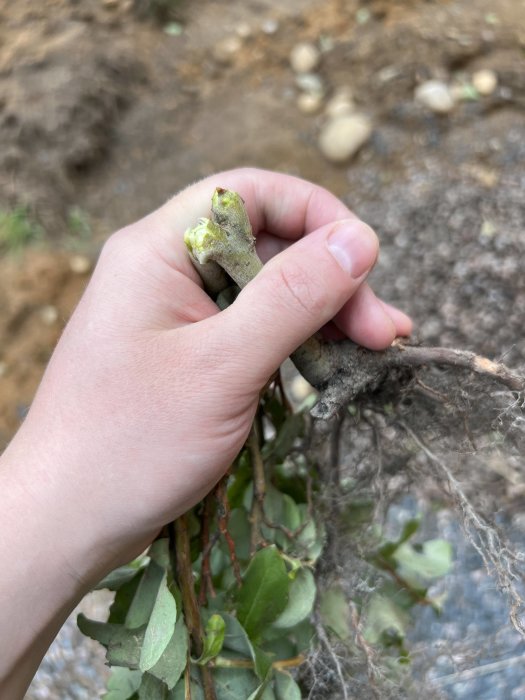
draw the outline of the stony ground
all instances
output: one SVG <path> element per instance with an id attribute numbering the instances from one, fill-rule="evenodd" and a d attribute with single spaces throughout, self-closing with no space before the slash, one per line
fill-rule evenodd
<path id="1" fill-rule="evenodd" d="M 473 349 L 516 366 L 525 364 L 525 342 L 522 330 L 525 298 L 521 261 L 524 252 L 525 62 L 525 3 L 521 0 L 369 0 L 213 1 L 180 2 L 176 16 L 159 22 L 138 17 L 126 0 L 45 0 L 37 6 L 29 0 L 0 1 L 0 211 L 23 205 L 28 219 L 39 222 L 38 240 L 27 253 L 0 258 L 0 444 L 5 444 L 23 417 L 53 346 L 89 276 L 89 268 L 107 234 L 149 211 L 192 180 L 220 169 L 249 164 L 295 173 L 329 187 L 375 227 L 382 239 L 382 256 L 375 272 L 375 285 L 384 296 L 413 314 L 421 340 Z M 441 654 L 433 666 L 443 681 L 443 697 L 518 698 L 525 679 L 516 661 L 474 676 L 478 685 L 453 674 L 524 654 L 515 637 L 504 635 L 504 657 Z M 523 463 L 515 434 L 511 448 L 479 455 L 466 485 L 491 494 L 485 506 L 509 518 L 516 538 L 524 531 L 514 520 L 524 504 Z M 27 697 L 34 699 L 96 697 L 91 647 L 81 647 L 70 624 Z M 468 632 L 469 606 L 448 638 L 496 634 L 505 624 L 505 612 L 453 523 L 440 523 L 455 540 L 460 563 L 450 584 L 453 598 L 487 593 L 484 621 Z M 484 405 L 474 418 L 489 433 L 495 406 Z M 454 449 L 437 430 L 436 445 L 448 454 Z M 420 641 L 430 622 L 423 618 L 415 634 Z M 461 613 L 452 607 L 447 611 L 452 624 Z M 420 670 L 432 682 L 432 672 L 421 663 Z"/>

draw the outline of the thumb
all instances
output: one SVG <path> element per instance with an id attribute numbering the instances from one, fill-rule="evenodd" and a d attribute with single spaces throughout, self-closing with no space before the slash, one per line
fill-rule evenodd
<path id="1" fill-rule="evenodd" d="M 358 219 L 348 219 L 327 225 L 309 234 L 269 261 L 262 270 L 241 292 L 234 303 L 220 315 L 221 332 L 224 343 L 223 356 L 234 358 L 237 370 L 248 381 L 253 380 L 256 386 L 264 384 L 268 378 L 294 350 L 330 320 L 355 293 L 376 261 L 378 250 L 378 238 L 371 228 Z"/>

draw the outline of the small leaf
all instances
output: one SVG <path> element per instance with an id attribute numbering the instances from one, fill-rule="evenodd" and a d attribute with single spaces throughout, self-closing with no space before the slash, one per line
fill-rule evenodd
<path id="1" fill-rule="evenodd" d="M 149 673 L 165 683 L 169 689 L 174 688 L 183 673 L 188 661 L 188 633 L 182 616 L 180 616 L 175 626 L 174 632 L 160 659 L 149 671 Z"/>
<path id="2" fill-rule="evenodd" d="M 226 628 L 226 624 L 223 618 L 218 614 L 213 614 L 209 619 L 206 625 L 203 652 L 198 662 L 199 664 L 204 665 L 220 653 L 224 642 Z"/>
<path id="3" fill-rule="evenodd" d="M 122 667 L 115 667 L 112 671 L 107 684 L 107 693 L 103 696 L 103 700 L 129 700 L 138 689 L 141 683 L 142 675 L 140 671 L 130 669 Z"/>
<path id="4" fill-rule="evenodd" d="M 169 691 L 166 685 L 162 682 L 148 673 L 145 673 L 138 691 L 139 700 L 168 700 L 169 696 Z"/>
<path id="5" fill-rule="evenodd" d="M 321 596 L 320 609 L 320 613 L 324 624 L 328 627 L 343 640 L 347 639 L 351 636 L 350 613 L 346 597 L 340 587 L 335 586 L 323 592 Z"/>
<path id="6" fill-rule="evenodd" d="M 131 604 L 135 596 L 137 589 L 145 571 L 144 569 L 140 569 L 132 579 L 120 587 L 116 593 L 110 608 L 108 622 L 113 623 L 124 624 Z"/>
<path id="7" fill-rule="evenodd" d="M 148 623 L 154 607 L 161 582 L 165 574 L 165 570 L 154 561 L 150 561 L 140 582 L 127 614 L 125 624 L 128 629 L 134 629 L 142 626 Z"/>
<path id="8" fill-rule="evenodd" d="M 288 673 L 279 671 L 275 673 L 275 682 L 274 682 L 276 694 L 276 700 L 301 700 L 301 692 L 299 687 L 292 677 Z"/>
<path id="9" fill-rule="evenodd" d="M 77 617 L 77 625 L 79 629 L 83 634 L 107 647 L 111 641 L 116 635 L 122 626 L 117 624 L 107 623 L 92 620 L 88 618 L 81 612 Z"/>
<path id="10" fill-rule="evenodd" d="M 301 568 L 292 582 L 290 587 L 288 603 L 286 607 L 279 617 L 273 623 L 275 627 L 282 629 L 288 629 L 294 627 L 308 617 L 311 613 L 315 602 L 316 594 L 316 586 L 313 574 L 308 568 Z"/>
<path id="11" fill-rule="evenodd" d="M 133 579 L 137 574 L 145 565 L 138 562 L 137 564 L 133 563 L 118 568 L 111 572 L 101 581 L 97 585 L 94 590 L 108 589 L 112 591 L 117 591 L 124 585 Z"/>
<path id="12" fill-rule="evenodd" d="M 445 540 L 441 539 L 436 539 L 425 542 L 421 545 L 421 551 L 417 551 L 412 545 L 406 543 L 399 547 L 393 556 L 396 563 L 400 568 L 401 573 L 410 583 L 416 582 L 421 579 L 428 580 L 446 575 L 452 568 L 453 561 L 451 544 Z"/>
<path id="13" fill-rule="evenodd" d="M 275 695 L 272 688 L 268 684 L 267 682 L 263 682 L 249 697 L 248 700 L 276 700 Z"/>
<path id="14" fill-rule="evenodd" d="M 364 634 L 366 640 L 372 644 L 379 642 L 385 633 L 393 634 L 401 638 L 405 635 L 406 626 L 410 619 L 408 614 L 397 605 L 389 598 L 375 593 L 368 604 L 365 617 L 366 623 Z"/>
<path id="15" fill-rule="evenodd" d="M 159 660 L 171 639 L 173 635 L 177 618 L 177 607 L 175 599 L 168 587 L 167 580 L 167 574 L 164 572 L 158 591 L 150 619 L 148 621 L 139 663 L 140 670 L 143 672 L 149 671 Z"/>
<path id="16" fill-rule="evenodd" d="M 142 644 L 144 639 L 145 627 L 139 629 L 129 630 L 122 626 L 120 628 L 110 642 L 108 646 L 106 657 L 109 664 L 113 666 L 123 666 L 132 669 L 138 668 Z"/>
<path id="17" fill-rule="evenodd" d="M 272 546 L 258 551 L 252 559 L 245 574 L 242 586 L 238 593 L 237 616 L 251 640 L 257 640 L 267 625 L 274 621 L 287 605 L 290 582 L 284 562 L 276 548 Z"/>
<path id="18" fill-rule="evenodd" d="M 213 670 L 213 676 L 216 690 L 217 700 L 247 700 L 253 692 L 259 688 L 259 681 L 253 672 L 247 669 L 229 668 L 218 668 Z"/>
<path id="19" fill-rule="evenodd" d="M 159 538 L 152 543 L 148 551 L 148 556 L 163 569 L 169 569 L 170 565 L 169 538 L 165 537 L 166 538 Z"/>

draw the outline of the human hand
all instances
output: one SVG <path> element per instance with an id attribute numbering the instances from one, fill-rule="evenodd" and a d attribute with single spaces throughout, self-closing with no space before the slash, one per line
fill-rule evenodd
<path id="1" fill-rule="evenodd" d="M 412 326 L 407 316 L 378 300 L 364 280 L 376 260 L 378 245 L 375 234 L 327 191 L 293 177 L 255 170 L 237 170 L 210 177 L 180 193 L 153 214 L 113 235 L 105 245 L 92 278 L 55 351 L 28 416 L 9 452 L 17 465 L 17 476 L 38 505 L 37 511 L 54 519 L 57 538 L 69 533 L 63 551 L 79 576 L 88 580 L 139 554 L 160 528 L 199 501 L 221 477 L 242 446 L 251 425 L 261 389 L 283 360 L 301 343 L 332 319 L 331 335 L 343 334 L 374 350 L 388 346 L 396 335 L 408 335 Z M 211 193 L 217 185 L 238 191 L 246 202 L 262 260 L 273 259 L 228 309 L 221 313 L 204 291 L 183 243 L 184 230 L 209 211 Z M 36 453 L 40 456 L 29 465 L 23 455 Z M 81 534 L 79 543 L 71 535 L 72 529 Z"/>

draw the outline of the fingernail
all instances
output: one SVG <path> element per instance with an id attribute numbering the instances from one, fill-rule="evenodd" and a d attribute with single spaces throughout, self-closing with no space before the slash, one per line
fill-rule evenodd
<path id="1" fill-rule="evenodd" d="M 377 257 L 378 249 L 378 242 L 377 237 L 373 230 L 362 221 L 357 219 L 338 222 L 331 231 L 326 240 L 328 249 L 341 268 L 355 279 L 359 278 L 373 266 Z"/>

